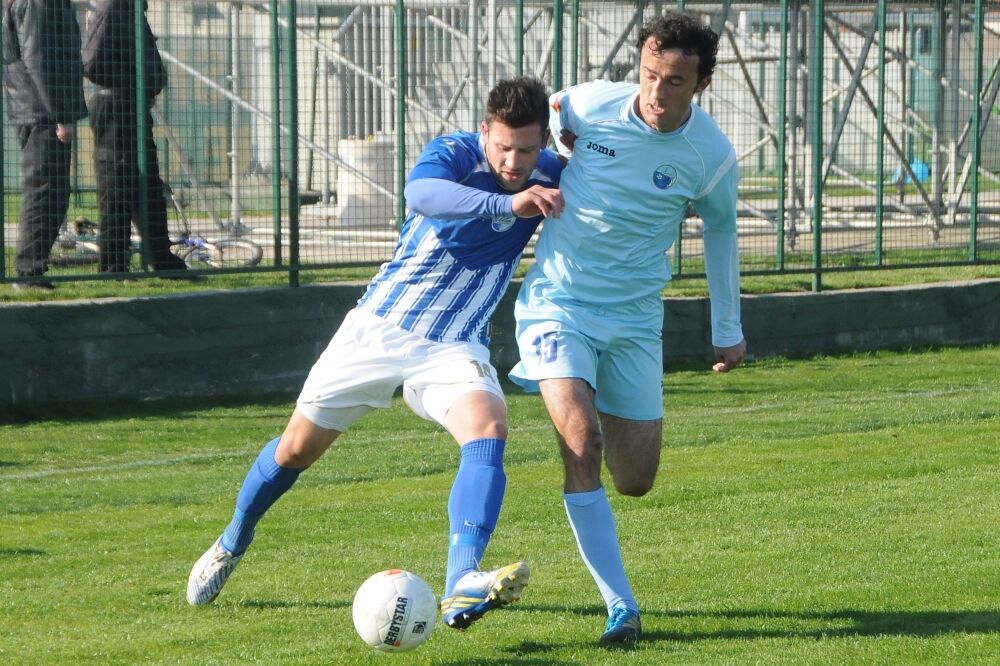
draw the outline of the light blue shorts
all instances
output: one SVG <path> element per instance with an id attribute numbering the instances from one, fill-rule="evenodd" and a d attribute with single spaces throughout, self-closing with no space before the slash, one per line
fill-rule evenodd
<path id="1" fill-rule="evenodd" d="M 516 331 L 520 361 L 510 373 L 510 379 L 528 392 L 538 392 L 538 380 L 561 378 L 581 378 L 595 390 L 595 405 L 600 412 L 627 419 L 652 421 L 663 417 L 662 377 L 663 373 L 662 330 L 663 306 L 659 297 L 612 307 L 587 306 L 574 301 L 554 302 L 551 286 L 545 279 L 523 284 L 515 305 Z"/>

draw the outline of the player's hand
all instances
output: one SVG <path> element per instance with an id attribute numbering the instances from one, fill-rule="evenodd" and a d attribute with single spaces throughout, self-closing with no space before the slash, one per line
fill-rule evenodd
<path id="1" fill-rule="evenodd" d="M 728 347 L 721 347 L 715 346 L 714 351 L 718 362 L 713 365 L 713 371 L 723 373 L 727 372 L 737 367 L 743 362 L 746 352 L 746 342 L 745 339 L 736 345 Z"/>
<path id="2" fill-rule="evenodd" d="M 515 215 L 522 218 L 528 218 L 542 215 L 548 218 L 558 218 L 562 213 L 564 206 L 564 201 L 561 193 L 558 189 L 545 187 L 540 185 L 533 185 L 527 189 L 512 196 L 512 210 Z"/>
<path id="3" fill-rule="evenodd" d="M 576 138 L 575 134 L 567 129 L 561 129 L 559 138 L 559 142 L 565 146 L 571 152 L 573 150 Z"/>

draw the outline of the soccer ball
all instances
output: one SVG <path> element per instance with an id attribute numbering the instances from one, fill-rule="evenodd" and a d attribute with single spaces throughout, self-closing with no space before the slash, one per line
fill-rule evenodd
<path id="1" fill-rule="evenodd" d="M 430 635 L 436 623 L 438 615 L 438 605 L 436 597 L 428 585 L 418 576 L 408 571 L 393 569 L 374 574 L 363 583 L 356 593 L 353 603 L 353 622 L 360 637 L 369 646 L 376 650 L 386 652 L 399 652 L 413 649 L 424 643 Z"/>

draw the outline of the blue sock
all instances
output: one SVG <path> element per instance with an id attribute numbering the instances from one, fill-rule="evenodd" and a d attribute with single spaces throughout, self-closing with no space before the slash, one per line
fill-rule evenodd
<path id="1" fill-rule="evenodd" d="M 460 448 L 461 460 L 450 494 L 448 506 L 450 530 L 445 596 L 450 594 L 456 582 L 465 574 L 477 569 L 498 519 L 506 486 L 506 478 L 503 468 L 503 456 L 505 441 L 500 439 L 479 439 L 468 442 Z"/>
<path id="2" fill-rule="evenodd" d="M 243 554 L 252 541 L 255 527 L 264 514 L 295 482 L 302 470 L 282 467 L 275 462 L 275 452 L 281 437 L 276 437 L 267 444 L 261 452 L 249 471 L 238 494 L 234 516 L 222 535 L 221 543 L 224 548 L 235 555 Z"/>
<path id="3" fill-rule="evenodd" d="M 629 583 L 622 563 L 615 520 L 604 487 L 592 491 L 579 493 L 564 493 L 565 508 L 582 557 L 597 585 L 609 611 L 615 606 L 622 606 L 638 612 L 638 606 Z"/>

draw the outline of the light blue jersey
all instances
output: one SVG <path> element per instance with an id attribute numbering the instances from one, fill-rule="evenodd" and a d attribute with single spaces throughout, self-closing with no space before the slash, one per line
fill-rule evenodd
<path id="1" fill-rule="evenodd" d="M 671 275 L 667 254 L 691 201 L 703 221 L 706 265 L 712 305 L 713 345 L 731 347 L 743 339 L 740 321 L 736 212 L 738 173 L 734 148 L 711 117 L 693 103 L 690 119 L 675 132 L 663 133 L 646 126 L 633 110 L 639 87 L 635 84 L 597 81 L 569 88 L 552 96 L 551 131 L 558 138 L 563 127 L 576 135 L 571 159 L 559 183 L 567 205 L 560 218 L 545 223 L 536 250 L 537 262 L 525 279 L 524 294 L 537 282 L 546 286 L 546 296 L 554 303 L 584 303 L 609 308 L 656 297 Z"/>

